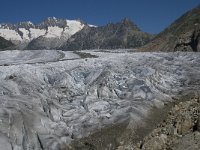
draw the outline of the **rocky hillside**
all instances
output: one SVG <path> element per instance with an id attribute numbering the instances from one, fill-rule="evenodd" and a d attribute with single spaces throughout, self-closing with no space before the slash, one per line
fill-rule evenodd
<path id="1" fill-rule="evenodd" d="M 7 40 L 2 37 L 0 37 L 0 50 L 3 50 L 12 46 L 13 46 L 15 45 L 11 42 Z"/>
<path id="2" fill-rule="evenodd" d="M 200 115 L 199 117 L 200 109 L 200 98 L 196 97 L 196 98 L 189 99 L 186 101 L 181 102 L 175 105 L 168 114 L 167 118 L 162 122 L 148 135 L 134 146 L 127 145 L 125 146 L 121 146 L 117 149 L 119 150 L 123 150 L 125 149 L 130 150 L 134 149 L 135 150 L 143 149 L 141 150 L 164 150 L 162 149 L 171 150 L 199 150 L 200 148 Z"/>
<path id="3" fill-rule="evenodd" d="M 178 19 L 172 24 L 162 32 L 155 37 L 153 41 L 141 48 L 142 51 L 196 51 L 200 51 L 200 4 L 199 6 L 186 13 Z"/>
<path id="4" fill-rule="evenodd" d="M 134 23 L 127 19 L 123 19 L 122 21 L 114 24 L 114 23 L 107 24 L 106 26 L 96 27 L 91 27 L 87 26 L 82 30 L 73 35 L 64 45 L 60 47 L 60 49 L 67 50 L 74 50 L 95 49 L 107 49 L 128 48 L 134 48 L 139 47 L 145 44 L 151 40 L 153 36 L 153 35 L 148 34 L 141 31 Z"/>

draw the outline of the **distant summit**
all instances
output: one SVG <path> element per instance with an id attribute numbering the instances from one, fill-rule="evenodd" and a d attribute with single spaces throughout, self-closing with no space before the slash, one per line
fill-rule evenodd
<path id="1" fill-rule="evenodd" d="M 127 18 L 123 18 L 125 19 L 122 19 L 120 23 L 124 25 L 125 26 L 130 26 L 135 30 L 141 31 L 138 26 L 129 19 Z"/>

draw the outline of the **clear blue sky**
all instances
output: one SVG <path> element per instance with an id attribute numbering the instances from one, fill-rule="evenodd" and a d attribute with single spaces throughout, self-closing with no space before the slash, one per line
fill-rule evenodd
<path id="1" fill-rule="evenodd" d="M 74 19 L 78 18 L 87 22 L 93 24 L 100 26 L 110 22 L 115 22 L 119 21 L 123 18 L 126 17 L 130 19 L 136 23 L 141 29 L 147 32 L 154 33 L 158 33 L 171 23 L 181 15 L 188 10 L 200 4 L 200 0 L 1 0 L 0 9 L 0 23 L 5 22 L 15 23 L 22 21 L 31 21 L 35 23 L 41 22 L 43 20 L 47 17 L 51 17 L 54 16 L 58 18 Z"/>

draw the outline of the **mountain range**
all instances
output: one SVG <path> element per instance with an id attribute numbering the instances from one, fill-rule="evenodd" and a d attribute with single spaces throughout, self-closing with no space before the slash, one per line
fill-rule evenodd
<path id="1" fill-rule="evenodd" d="M 137 27 L 134 23 L 127 19 L 123 19 L 123 20 L 117 23 L 111 23 L 104 26 L 98 27 L 94 25 L 90 25 L 82 21 L 78 20 L 70 20 L 58 19 L 54 17 L 50 17 L 42 22 L 36 25 L 30 22 L 25 22 L 14 24 L 0 24 L 0 36 L 10 41 L 15 44 L 15 49 L 28 49 L 32 50 L 47 49 L 59 49 L 68 50 L 91 49 L 96 49 L 103 48 L 107 49 L 126 48 L 133 48 L 142 46 L 148 42 L 152 39 L 153 35 L 143 32 Z"/>
<path id="2" fill-rule="evenodd" d="M 34 24 L 29 21 L 15 24 L 8 24 L 4 23 L 0 24 L 0 49 L 27 49 L 31 50 L 54 49 L 59 49 L 67 51 L 75 50 L 98 49 L 103 49 L 136 48 L 140 51 L 196 51 L 200 51 L 200 5 L 195 8 L 189 11 L 184 14 L 168 27 L 163 31 L 157 35 L 155 35 L 143 32 L 135 23 L 126 18 L 117 23 L 110 23 L 104 26 L 99 26 L 91 25 L 82 21 L 78 20 L 72 20 L 58 19 L 54 17 L 50 17 L 38 24 Z"/>
<path id="3" fill-rule="evenodd" d="M 9 40 L 16 45 L 15 49 L 28 49 L 26 48 L 35 49 L 54 49 L 60 46 L 64 42 L 71 36 L 82 29 L 86 24 L 83 23 L 79 20 L 70 20 L 58 19 L 54 17 L 50 17 L 48 18 L 42 22 L 36 25 L 30 22 L 23 22 L 15 24 L 0 24 L 0 36 L 6 39 L 7 40 Z M 37 45 L 34 45 L 34 44 L 36 40 L 38 41 Z"/>

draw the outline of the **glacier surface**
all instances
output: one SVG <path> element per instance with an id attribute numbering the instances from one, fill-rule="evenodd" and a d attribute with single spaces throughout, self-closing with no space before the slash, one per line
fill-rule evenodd
<path id="1" fill-rule="evenodd" d="M 200 53 L 183 53 L 179 52 L 173 53 L 138 53 L 121 50 L 113 52 L 109 51 L 100 52 L 99 50 L 87 51 L 76 53 L 53 50 L 21 51 L 8 51 L 0 52 L 0 147 L 4 147 L 4 150 L 13 150 L 30 149 L 39 150 L 43 149 L 54 150 L 64 149 L 72 140 L 81 138 L 89 135 L 99 129 L 113 125 L 128 122 L 136 123 L 147 115 L 149 109 L 169 101 L 173 101 L 173 97 L 181 95 L 191 91 L 197 91 L 200 86 Z M 87 58 L 81 57 L 81 53 L 98 56 L 94 58 Z"/>

